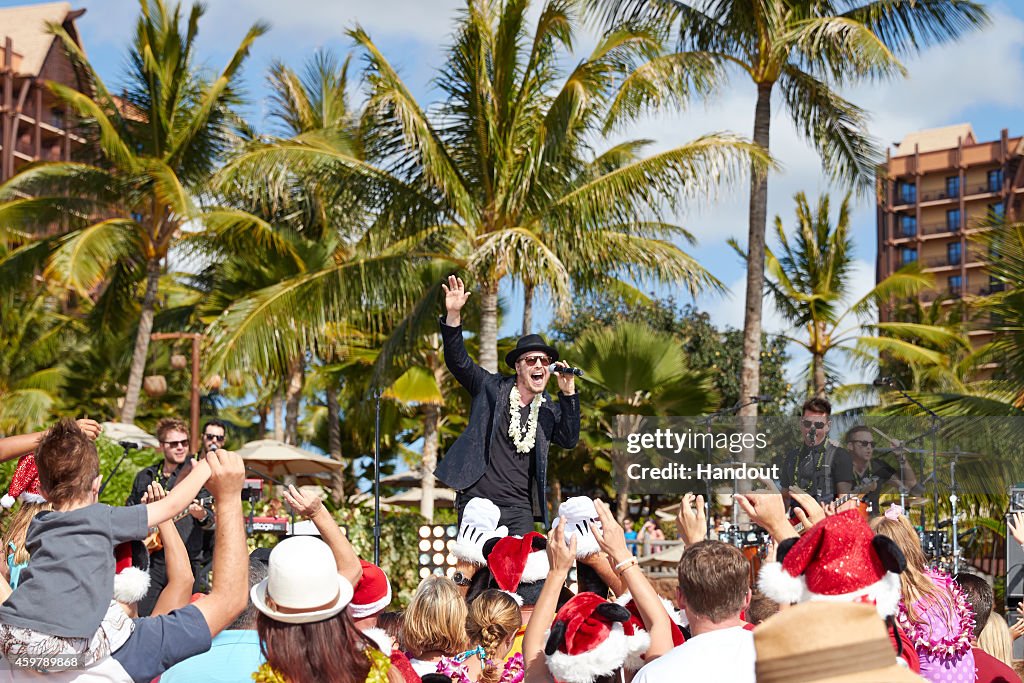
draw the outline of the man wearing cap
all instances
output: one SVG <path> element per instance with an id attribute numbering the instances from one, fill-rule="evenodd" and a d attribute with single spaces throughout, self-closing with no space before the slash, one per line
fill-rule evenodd
<path id="1" fill-rule="evenodd" d="M 569 449 L 577 444 L 580 427 L 580 407 L 572 373 L 558 374 L 559 400 L 552 401 L 545 389 L 551 375 L 550 364 L 569 367 L 558 359 L 558 351 L 546 344 L 540 335 L 528 334 L 519 339 L 515 348 L 505 358 L 507 365 L 517 373 L 513 376 L 488 372 L 470 359 L 462 340 L 461 311 L 470 295 L 461 279 L 449 275 L 447 286 L 443 285 L 447 315 L 440 320 L 446 367 L 472 397 L 471 415 L 466 429 L 447 452 L 435 473 L 440 480 L 458 492 L 456 502 L 460 520 L 466 505 L 474 498 L 490 499 L 501 510 L 500 524 L 507 526 L 511 534 L 525 534 L 533 529 L 534 520 L 547 524 L 546 479 L 550 443 Z"/>

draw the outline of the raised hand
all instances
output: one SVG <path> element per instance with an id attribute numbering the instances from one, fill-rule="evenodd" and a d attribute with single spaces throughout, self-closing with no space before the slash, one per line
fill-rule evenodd
<path id="1" fill-rule="evenodd" d="M 284 490 L 284 497 L 289 506 L 299 515 L 310 519 L 318 513 L 323 507 L 323 502 L 319 497 L 313 494 L 300 491 L 293 485 Z"/>
<path id="2" fill-rule="evenodd" d="M 76 420 L 76 424 L 86 435 L 90 440 L 95 441 L 103 429 L 100 424 L 94 420 L 86 418 Z"/>
<path id="3" fill-rule="evenodd" d="M 707 536 L 707 524 L 704 498 L 701 494 L 695 497 L 693 493 L 687 493 L 682 498 L 676 520 L 679 531 L 687 546 L 700 542 Z M 692 507 L 696 503 L 696 510 Z"/>
<path id="4" fill-rule="evenodd" d="M 457 326 L 461 324 L 461 311 L 472 292 L 466 291 L 465 285 L 462 279 L 453 275 L 449 275 L 447 284 L 441 284 L 445 294 L 445 303 L 447 315 L 446 323 L 451 326 Z"/>
<path id="5" fill-rule="evenodd" d="M 609 507 L 599 499 L 595 499 L 594 503 L 600 524 L 600 528 L 595 524 L 591 524 L 590 528 L 596 539 L 600 548 L 608 557 L 613 566 L 633 556 L 627 545 L 623 528 L 619 525 Z"/>
<path id="6" fill-rule="evenodd" d="M 1007 526 L 1016 542 L 1024 547 L 1024 513 L 1020 512 L 1014 512 L 1012 521 L 1008 521 Z"/>
<path id="7" fill-rule="evenodd" d="M 577 535 L 573 535 L 568 544 L 565 539 L 565 529 L 566 521 L 565 517 L 559 517 L 548 536 L 546 551 L 551 571 L 566 574 L 571 568 L 576 558 L 577 548 Z"/>
<path id="8" fill-rule="evenodd" d="M 146 493 L 142 495 L 141 502 L 142 504 L 146 504 L 157 501 L 163 498 L 168 494 L 159 482 L 154 481 L 148 485 Z"/>
<path id="9" fill-rule="evenodd" d="M 563 394 L 569 396 L 575 394 L 575 384 L 574 386 L 575 376 L 571 373 L 556 373 L 556 379 L 559 387 L 559 391 Z M 570 367 L 565 361 L 559 361 L 554 364 L 561 367 Z"/>
<path id="10" fill-rule="evenodd" d="M 245 475 L 245 466 L 241 456 L 234 452 L 218 449 L 207 454 L 197 467 L 205 464 L 209 467 L 210 475 L 206 483 L 206 488 L 213 496 L 218 505 L 218 512 L 221 504 L 238 502 L 240 504 Z"/>

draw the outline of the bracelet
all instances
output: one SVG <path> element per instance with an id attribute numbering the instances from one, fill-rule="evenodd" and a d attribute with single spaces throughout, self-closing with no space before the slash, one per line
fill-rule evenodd
<path id="1" fill-rule="evenodd" d="M 620 562 L 614 566 L 614 570 L 616 573 L 621 575 L 625 570 L 632 566 L 638 566 L 638 561 L 636 557 L 631 557 L 626 560 Z"/>

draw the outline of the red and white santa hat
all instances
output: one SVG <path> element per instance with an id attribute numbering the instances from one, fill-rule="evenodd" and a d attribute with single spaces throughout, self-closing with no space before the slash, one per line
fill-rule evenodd
<path id="1" fill-rule="evenodd" d="M 591 683 L 598 678 L 612 673 L 623 666 L 627 656 L 628 646 L 623 624 L 630 619 L 630 613 L 624 606 L 608 601 L 594 593 L 585 592 L 577 595 L 567 602 L 557 613 L 551 628 L 545 649 L 546 660 L 549 671 L 560 683 Z"/>
<path id="2" fill-rule="evenodd" d="M 499 589 L 509 594 L 522 606 L 522 598 L 518 593 L 519 585 L 534 583 L 545 579 L 550 570 L 546 552 L 547 540 L 541 533 L 530 532 L 523 536 L 508 536 L 491 540 L 485 543 L 483 553 L 492 576 Z"/>
<path id="3" fill-rule="evenodd" d="M 392 589 L 388 577 L 378 566 L 365 560 L 360 559 L 362 570 L 361 578 L 355 587 L 352 599 L 347 608 L 350 616 L 357 619 L 374 615 L 384 610 L 390 603 L 392 599 Z"/>
<path id="4" fill-rule="evenodd" d="M 623 606 L 630 612 L 630 618 L 622 624 L 627 643 L 627 653 L 624 668 L 631 671 L 638 670 L 647 663 L 644 659 L 644 655 L 650 647 L 650 637 L 635 601 L 630 592 L 626 591 L 615 599 L 615 603 Z M 670 601 L 662 597 L 660 600 L 668 613 L 673 624 L 672 629 L 673 646 L 677 647 L 685 642 L 685 637 L 681 629 L 686 623 L 686 616 Z"/>
<path id="5" fill-rule="evenodd" d="M 114 592 L 114 599 L 121 603 L 130 604 L 137 603 L 147 594 L 150 585 L 149 562 L 149 554 L 143 542 L 139 541 L 131 541 L 118 544 L 114 549 L 115 563 Z"/>
<path id="6" fill-rule="evenodd" d="M 41 491 L 37 467 L 35 462 L 34 453 L 28 453 L 20 458 L 9 486 L 9 491 L 0 500 L 0 504 L 4 508 L 11 508 L 17 500 L 30 503 L 43 503 L 47 502 Z"/>
<path id="7" fill-rule="evenodd" d="M 765 565 L 760 570 L 758 586 L 765 595 L 778 602 L 786 604 L 816 600 L 844 602 L 861 602 L 873 604 L 881 616 L 886 617 L 895 614 L 901 597 L 900 576 L 906 565 L 904 555 L 891 539 L 874 533 L 858 510 L 851 510 L 828 518 L 816 524 L 797 541 L 781 543 L 778 550 L 779 561 Z"/>

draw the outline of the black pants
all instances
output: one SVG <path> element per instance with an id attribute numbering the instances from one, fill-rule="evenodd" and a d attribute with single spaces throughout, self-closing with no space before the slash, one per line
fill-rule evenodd
<path id="1" fill-rule="evenodd" d="M 499 526 L 504 525 L 508 527 L 510 535 L 522 535 L 535 530 L 533 513 L 529 510 L 518 508 L 503 507 L 499 501 L 492 501 L 500 510 Z M 460 526 L 466 505 L 475 497 L 461 492 L 456 495 L 456 506 L 458 514 L 458 522 Z"/>

